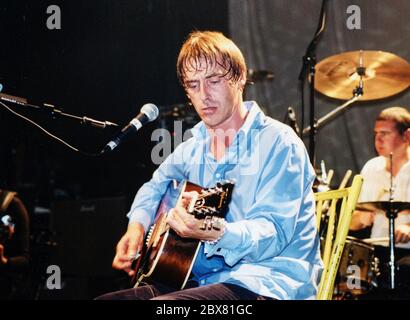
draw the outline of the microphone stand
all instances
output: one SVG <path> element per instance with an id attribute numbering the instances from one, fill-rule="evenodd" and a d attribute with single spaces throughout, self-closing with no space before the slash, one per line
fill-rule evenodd
<path id="1" fill-rule="evenodd" d="M 95 127 L 101 128 L 105 128 L 108 126 L 113 126 L 117 128 L 118 124 L 108 121 L 101 121 L 90 118 L 85 116 L 81 117 L 67 113 L 65 113 L 58 109 L 56 109 L 54 105 L 44 103 L 43 106 L 33 105 L 35 104 L 28 103 L 27 99 L 23 98 L 2 93 L 0 93 L 0 101 L 4 101 L 18 105 L 32 108 L 38 110 L 45 111 L 51 115 L 53 119 L 60 117 L 64 117 L 80 121 L 81 124 L 88 124 Z"/>
<path id="2" fill-rule="evenodd" d="M 323 0 L 322 3 L 320 15 L 319 22 L 316 32 L 306 51 L 305 55 L 303 57 L 303 61 L 302 68 L 299 75 L 299 81 L 301 81 L 302 99 L 302 120 L 304 116 L 304 103 L 303 99 L 304 83 L 307 75 L 310 80 L 310 96 L 309 100 L 310 104 L 310 127 L 314 129 L 309 131 L 309 154 L 311 163 L 315 168 L 315 135 L 316 131 L 315 110 L 314 95 L 315 85 L 315 76 L 316 54 L 316 47 L 320 37 L 323 32 L 325 28 L 326 16 L 326 8 L 327 0 Z M 301 125 L 302 129 L 304 125 L 303 120 Z"/>

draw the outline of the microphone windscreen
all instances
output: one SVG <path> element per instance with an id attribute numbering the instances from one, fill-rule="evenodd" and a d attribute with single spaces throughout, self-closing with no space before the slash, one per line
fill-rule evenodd
<path id="1" fill-rule="evenodd" d="M 143 113 L 147 116 L 148 120 L 148 121 L 152 121 L 156 119 L 158 117 L 159 113 L 158 107 L 155 105 L 151 103 L 148 103 L 144 105 L 143 106 L 141 109 L 141 113 Z"/>

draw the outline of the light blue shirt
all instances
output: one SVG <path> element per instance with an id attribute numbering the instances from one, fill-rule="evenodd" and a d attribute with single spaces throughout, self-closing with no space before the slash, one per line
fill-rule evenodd
<path id="1" fill-rule="evenodd" d="M 175 150 L 155 171 L 151 180 L 143 185 L 137 194 L 128 214 L 131 222 L 138 221 L 142 223 L 146 231 L 152 222 L 159 203 L 171 179 L 186 180 L 203 187 L 213 187 L 218 182 L 225 179 L 236 181 L 226 218 L 227 222 L 225 234 L 216 244 L 203 243 L 201 247 L 193 268 L 194 279 L 201 285 L 224 282 L 240 285 L 258 294 L 278 299 L 315 299 L 322 268 L 318 236 L 315 223 L 315 206 L 312 186 L 315 176 L 304 145 L 291 128 L 265 115 L 255 102 L 243 102 L 250 113 L 221 160 L 217 161 L 209 151 L 210 139 L 204 124 L 200 121 L 192 130 L 193 137 L 179 145 Z"/>

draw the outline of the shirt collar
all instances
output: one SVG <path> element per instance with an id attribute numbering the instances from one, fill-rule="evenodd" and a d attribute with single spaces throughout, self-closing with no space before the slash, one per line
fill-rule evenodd
<path id="1" fill-rule="evenodd" d="M 239 132 L 246 136 L 251 128 L 259 127 L 263 122 L 264 114 L 263 112 L 255 101 L 246 101 L 242 103 L 244 103 L 245 107 L 248 111 L 248 115 L 247 116 L 244 123 L 238 131 Z M 208 138 L 208 132 L 204 123 L 201 121 L 195 125 L 191 130 L 192 135 L 196 139 L 202 140 Z"/>

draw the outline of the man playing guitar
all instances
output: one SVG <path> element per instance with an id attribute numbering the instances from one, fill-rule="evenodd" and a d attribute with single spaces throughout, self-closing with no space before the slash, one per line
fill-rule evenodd
<path id="1" fill-rule="evenodd" d="M 322 266 L 319 249 L 319 241 L 315 224 L 314 200 L 312 189 L 314 172 L 303 144 L 291 128 L 265 115 L 255 101 L 243 102 L 243 92 L 246 82 L 246 66 L 242 53 L 234 43 L 219 32 L 197 31 L 190 34 L 180 50 L 177 65 L 177 73 L 189 99 L 202 121 L 192 129 L 193 137 L 178 146 L 175 150 L 154 173 L 152 179 L 141 187 L 136 196 L 129 213 L 129 228 L 119 242 L 113 264 L 114 268 L 124 270 L 131 276 L 135 275 L 132 261 L 144 251 L 144 239 L 154 221 L 158 206 L 172 180 L 187 181 L 203 188 L 212 188 L 223 180 L 234 181 L 235 185 L 227 213 L 204 227 L 204 220 L 189 212 L 189 204 L 198 192 L 184 192 L 175 207 L 166 212 L 165 224 L 182 239 L 198 239 L 200 243 L 187 285 L 181 290 L 163 282 L 148 281 L 133 288 L 103 295 L 97 299 L 254 299 L 315 299 Z"/>

